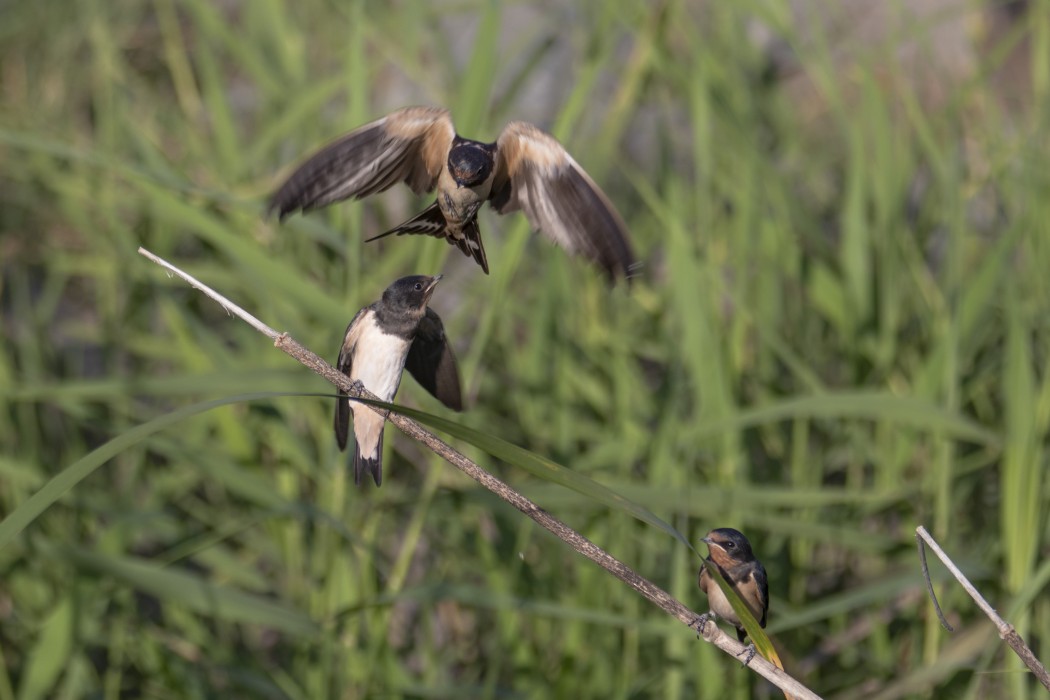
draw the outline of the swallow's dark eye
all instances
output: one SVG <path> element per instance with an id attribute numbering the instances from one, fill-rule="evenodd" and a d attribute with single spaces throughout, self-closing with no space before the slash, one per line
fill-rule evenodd
<path id="1" fill-rule="evenodd" d="M 423 285 L 422 284 L 417 282 L 414 286 L 415 291 L 422 291 L 423 287 Z"/>
<path id="2" fill-rule="evenodd" d="M 731 542 L 725 542 L 725 546 L 727 549 L 731 549 L 735 547 L 735 543 Z"/>

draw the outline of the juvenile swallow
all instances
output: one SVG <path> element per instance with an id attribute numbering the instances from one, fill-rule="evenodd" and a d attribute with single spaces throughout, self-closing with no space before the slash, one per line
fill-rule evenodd
<path id="1" fill-rule="evenodd" d="M 768 583 L 765 569 L 753 554 L 750 543 L 742 533 L 732 528 L 719 528 L 708 533 L 701 541 L 708 544 L 710 553 L 707 559 L 715 564 L 723 578 L 730 584 L 746 604 L 763 629 L 766 625 L 766 616 L 768 608 Z M 700 616 L 694 624 L 701 634 L 710 618 L 719 617 L 736 626 L 738 639 L 742 644 L 747 635 L 744 627 L 721 588 L 709 575 L 706 567 L 701 567 L 698 584 L 708 597 L 710 611 Z M 747 655 L 744 664 L 748 665 L 756 653 L 753 641 L 745 651 Z"/>
<path id="2" fill-rule="evenodd" d="M 348 325 L 337 361 L 337 368 L 384 401 L 391 402 L 397 392 L 405 367 L 419 383 L 445 405 L 457 411 L 462 410 L 459 376 L 455 358 L 447 341 L 441 319 L 427 304 L 441 276 L 432 277 L 416 275 L 398 279 L 385 290 L 380 300 L 360 310 Z M 355 484 L 360 485 L 363 473 L 370 471 L 377 486 L 381 485 L 384 416 L 364 405 L 339 397 L 335 414 L 334 429 L 340 451 L 346 448 L 350 414 L 353 413 L 355 438 L 354 469 Z M 340 389 L 340 397 L 347 394 Z"/>
<path id="3" fill-rule="evenodd" d="M 500 215 L 521 209 L 533 227 L 571 253 L 582 255 L 599 264 L 611 278 L 626 277 L 636 265 L 624 222 L 604 193 L 555 139 L 527 122 L 515 121 L 507 125 L 494 143 L 484 143 L 457 135 L 448 109 L 409 106 L 358 128 L 318 151 L 303 163 L 270 198 L 269 212 L 277 211 L 280 220 L 298 210 L 305 212 L 350 198 L 361 198 L 384 191 L 403 180 L 417 195 L 437 190 L 437 199 L 430 207 L 398 226 L 369 240 L 393 234 L 423 234 L 445 239 L 490 272 L 477 221 L 478 210 L 487 200 Z"/>

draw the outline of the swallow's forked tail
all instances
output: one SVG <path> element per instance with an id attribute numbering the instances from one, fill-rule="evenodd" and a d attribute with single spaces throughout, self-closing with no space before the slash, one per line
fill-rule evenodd
<path id="1" fill-rule="evenodd" d="M 375 482 L 377 487 L 381 485 L 382 479 L 382 464 L 383 434 L 380 432 L 374 458 L 365 458 L 361 453 L 359 444 L 355 444 L 354 457 L 353 461 L 354 465 L 354 471 L 355 485 L 359 486 L 365 473 L 371 473 Z"/>
<path id="2" fill-rule="evenodd" d="M 367 239 L 367 243 L 390 235 L 421 234 L 445 239 L 451 245 L 455 245 L 468 257 L 472 257 L 482 268 L 485 273 L 489 274 L 489 268 L 476 216 L 472 216 L 467 224 L 462 227 L 463 238 L 458 239 L 449 234 L 444 215 L 436 202 L 412 218 L 390 230 Z"/>

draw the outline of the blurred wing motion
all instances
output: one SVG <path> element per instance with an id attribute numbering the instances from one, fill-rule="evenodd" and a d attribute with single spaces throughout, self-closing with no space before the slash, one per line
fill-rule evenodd
<path id="1" fill-rule="evenodd" d="M 298 210 L 305 212 L 353 197 L 358 199 L 384 191 L 402 181 L 418 194 L 433 190 L 443 169 L 455 134 L 449 111 L 441 108 L 408 107 L 358 128 L 314 154 L 288 178 L 271 198 L 268 210 L 277 213 L 280 219 Z"/>
<path id="2" fill-rule="evenodd" d="M 446 406 L 456 411 L 463 410 L 459 375 L 456 361 L 451 348 L 447 341 L 441 319 L 435 312 L 428 307 L 425 316 L 418 326 L 416 335 L 408 354 L 405 367 L 419 383 Z"/>
<path id="3" fill-rule="evenodd" d="M 350 198 L 361 198 L 387 190 L 403 180 L 417 195 L 439 188 L 438 201 L 412 219 L 370 240 L 392 234 L 423 234 L 444 238 L 474 259 L 488 273 L 488 265 L 476 219 L 477 208 L 487 199 L 501 215 L 521 209 L 536 230 L 570 253 L 581 255 L 600 265 L 611 278 L 630 277 L 636 265 L 625 224 L 605 194 L 552 136 L 525 122 L 508 123 L 494 145 L 457 137 L 448 109 L 410 106 L 356 129 L 318 152 L 301 165 L 273 195 L 268 208 L 282 219 L 296 210 L 308 211 Z"/>
<path id="4" fill-rule="evenodd" d="M 521 209 L 533 227 L 570 252 L 582 255 L 601 265 L 611 277 L 629 276 L 636 263 L 628 239 L 626 225 L 604 193 L 553 137 L 524 122 L 511 122 L 502 132 L 497 142 L 497 162 L 490 203 L 501 215 Z"/>

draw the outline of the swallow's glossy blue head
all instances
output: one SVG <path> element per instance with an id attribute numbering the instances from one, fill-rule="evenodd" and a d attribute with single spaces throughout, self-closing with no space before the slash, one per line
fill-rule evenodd
<path id="1" fill-rule="evenodd" d="M 491 174 L 494 163 L 494 157 L 490 148 L 482 143 L 464 140 L 453 145 L 448 157 L 448 169 L 459 187 L 474 187 L 484 182 Z"/>

